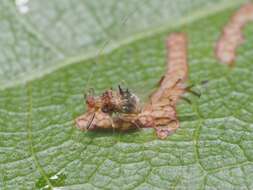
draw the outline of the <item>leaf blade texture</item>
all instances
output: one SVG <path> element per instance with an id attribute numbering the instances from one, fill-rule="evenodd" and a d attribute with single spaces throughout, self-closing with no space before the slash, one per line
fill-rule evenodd
<path id="1" fill-rule="evenodd" d="M 213 53 L 213 47 L 223 27 L 242 1 L 217 0 L 207 3 L 203 0 L 185 1 L 170 1 L 165 5 L 160 1 L 134 1 L 128 7 L 126 1 L 109 1 L 101 4 L 93 1 L 28 1 L 27 5 L 29 9 L 27 13 L 20 13 L 15 1 L 2 0 L 0 8 L 0 37 L 1 41 L 0 70 L 0 189 L 48 189 L 52 188 L 67 189 L 116 189 L 120 186 L 125 189 L 251 189 L 253 185 L 252 180 L 253 161 L 252 116 L 252 68 L 252 36 L 253 28 L 251 23 L 244 30 L 246 42 L 238 49 L 236 67 L 232 70 L 218 63 Z M 164 72 L 166 55 L 165 40 L 168 34 L 177 31 L 186 32 L 189 39 L 189 83 L 201 92 L 201 97 L 187 96 L 192 101 L 191 105 L 181 101 L 177 108 L 181 125 L 179 130 L 173 135 L 162 141 L 157 139 L 152 130 L 144 130 L 132 133 L 84 133 L 75 129 L 73 119 L 85 111 L 83 103 L 83 91 L 87 85 L 94 88 L 99 93 L 123 80 L 127 87 L 135 90 L 144 101 L 152 91 Z M 112 39 L 99 58 L 95 55 L 107 39 Z M 124 16 L 134 11 L 137 5 L 137 10 L 128 20 L 125 25 L 120 24 Z M 207 85 L 201 85 L 202 80 L 208 80 Z M 89 72 L 94 72 L 89 80 Z"/>

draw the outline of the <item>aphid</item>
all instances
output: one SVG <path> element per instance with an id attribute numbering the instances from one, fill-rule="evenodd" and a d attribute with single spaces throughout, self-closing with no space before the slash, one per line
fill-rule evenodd
<path id="1" fill-rule="evenodd" d="M 253 21 L 253 3 L 248 3 L 244 5 L 232 16 L 232 17 L 228 23 L 224 28 L 222 34 L 216 44 L 215 53 L 216 56 L 218 60 L 225 64 L 232 65 L 235 60 L 236 54 L 236 49 L 239 45 L 243 43 L 244 39 L 242 32 L 242 30 L 246 24 L 250 21 Z"/>

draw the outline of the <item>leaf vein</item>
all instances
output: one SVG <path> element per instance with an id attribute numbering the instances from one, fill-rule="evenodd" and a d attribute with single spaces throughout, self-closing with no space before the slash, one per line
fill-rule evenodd
<path id="1" fill-rule="evenodd" d="M 27 118 L 27 122 L 26 127 L 28 135 L 27 137 L 28 139 L 30 151 L 32 158 L 36 167 L 41 175 L 45 180 L 51 189 L 53 188 L 53 186 L 49 180 L 49 179 L 46 174 L 46 173 L 40 164 L 35 152 L 33 144 L 33 142 L 32 137 L 33 139 L 32 132 L 32 87 L 30 83 L 28 83 L 26 84 L 27 94 L 28 101 L 27 110 L 28 115 Z"/>

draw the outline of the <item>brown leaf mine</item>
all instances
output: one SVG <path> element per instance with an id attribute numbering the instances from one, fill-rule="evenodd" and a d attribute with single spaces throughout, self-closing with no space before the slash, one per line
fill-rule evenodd
<path id="1" fill-rule="evenodd" d="M 157 91 L 152 94 L 150 98 L 151 104 L 164 104 L 168 105 L 175 106 L 175 105 L 177 101 L 185 90 L 185 88 L 184 84 L 187 78 L 188 73 L 187 54 L 187 39 L 185 35 L 186 34 L 178 33 L 174 33 L 176 34 L 171 34 L 168 38 L 166 43 L 168 52 L 167 55 L 167 67 L 166 72 L 162 79 L 162 81 L 160 81 L 160 87 Z"/>
<path id="2" fill-rule="evenodd" d="M 139 117 L 143 122 L 144 120 L 144 125 L 148 125 L 149 122 L 145 122 L 145 119 L 143 119 L 143 113 L 147 118 L 147 116 L 152 117 L 154 125 L 153 127 L 155 128 L 157 136 L 161 139 L 165 138 L 176 130 L 179 126 L 179 122 L 177 118 L 176 113 L 175 107 L 177 102 L 182 95 L 185 91 L 185 82 L 187 79 L 188 74 L 187 53 L 187 38 L 185 34 L 179 33 L 174 33 L 169 36 L 166 42 L 167 48 L 167 68 L 165 74 L 160 82 L 160 88 L 152 94 L 150 98 L 150 102 L 143 110 Z M 146 120 L 151 120 L 150 118 Z"/>
<path id="3" fill-rule="evenodd" d="M 230 65 L 234 63 L 236 56 L 236 49 L 239 45 L 243 43 L 244 39 L 242 32 L 242 30 L 246 24 L 250 21 L 253 21 L 253 3 L 248 3 L 244 5 L 231 17 L 231 18 L 227 24 L 224 28 L 222 33 L 219 39 L 216 44 L 215 50 L 215 54 L 218 60 L 225 64 Z"/>

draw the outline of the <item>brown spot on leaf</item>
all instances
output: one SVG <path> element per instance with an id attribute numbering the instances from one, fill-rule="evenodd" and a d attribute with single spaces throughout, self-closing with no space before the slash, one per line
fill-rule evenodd
<path id="1" fill-rule="evenodd" d="M 250 21 L 253 21 L 253 3 L 248 3 L 244 5 L 243 5 L 231 18 L 224 28 L 222 33 L 219 39 L 216 44 L 215 50 L 215 54 L 218 60 L 225 64 L 230 65 L 234 63 L 236 56 L 236 49 L 239 45 L 243 43 L 244 39 L 242 32 L 242 30 L 246 24 Z"/>

